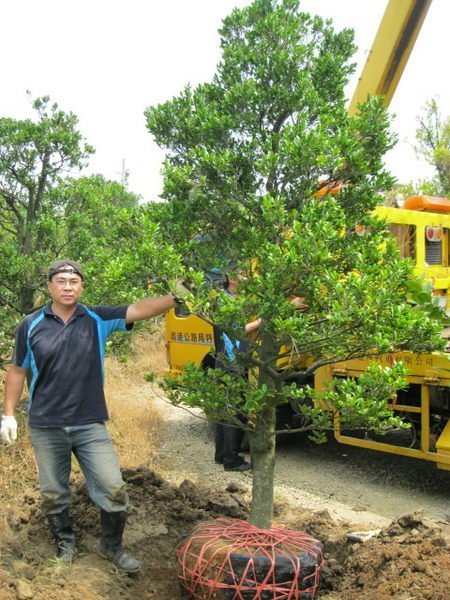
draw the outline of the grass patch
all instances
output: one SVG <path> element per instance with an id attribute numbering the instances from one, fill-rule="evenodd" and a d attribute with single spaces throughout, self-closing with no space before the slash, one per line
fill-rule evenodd
<path id="1" fill-rule="evenodd" d="M 105 390 L 110 418 L 108 425 L 109 430 L 114 440 L 119 456 L 121 466 L 125 468 L 144 465 L 151 468 L 158 449 L 158 435 L 161 425 L 161 418 L 158 410 L 155 406 L 153 386 L 146 382 L 145 377 L 148 372 L 159 374 L 163 372 L 166 367 L 164 340 L 162 328 L 140 333 L 133 338 L 130 354 L 126 363 L 121 362 L 112 356 L 108 357 L 105 362 L 106 377 Z"/>

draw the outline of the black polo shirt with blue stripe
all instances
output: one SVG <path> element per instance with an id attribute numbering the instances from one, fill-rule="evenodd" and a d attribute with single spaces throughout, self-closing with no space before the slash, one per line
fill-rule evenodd
<path id="1" fill-rule="evenodd" d="M 125 321 L 127 306 L 87 306 L 79 304 L 74 314 L 67 323 L 54 314 L 49 303 L 26 317 L 19 326 L 12 361 L 17 366 L 31 370 L 31 381 L 29 381 L 29 421 L 31 427 L 65 427 L 105 421 L 108 417 L 103 387 L 104 381 L 104 358 L 106 341 L 109 335 L 117 331 L 129 331 L 133 324 L 127 325 Z"/>

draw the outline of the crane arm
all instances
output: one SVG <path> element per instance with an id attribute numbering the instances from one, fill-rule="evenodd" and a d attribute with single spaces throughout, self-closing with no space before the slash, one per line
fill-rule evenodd
<path id="1" fill-rule="evenodd" d="M 357 111 L 357 104 L 365 101 L 368 94 L 384 96 L 386 107 L 390 104 L 392 98 L 415 43 L 432 0 L 389 0 L 386 9 L 349 106 L 349 111 L 353 116 Z"/>

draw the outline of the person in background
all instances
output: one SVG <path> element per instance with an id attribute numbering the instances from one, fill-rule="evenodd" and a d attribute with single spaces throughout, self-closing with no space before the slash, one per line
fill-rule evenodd
<path id="1" fill-rule="evenodd" d="M 245 471 L 250 470 L 252 466 L 240 453 L 242 444 L 245 434 L 244 430 L 239 427 L 224 423 L 216 423 L 215 428 L 215 463 L 223 465 L 225 471 Z M 232 340 L 223 332 L 219 332 L 217 337 L 218 339 L 217 349 L 218 355 L 215 360 L 215 368 L 221 368 L 228 371 L 235 358 L 235 354 L 239 349 L 243 350 L 238 340 Z M 231 297 L 237 297 L 239 279 L 230 279 L 227 275 L 224 284 L 224 293 Z M 245 329 L 247 334 L 257 330 L 262 322 L 260 318 L 246 324 Z M 220 359 L 220 354 L 224 354 L 227 360 L 226 363 Z M 247 377 L 247 373 L 239 373 L 239 376 Z M 238 414 L 238 418 L 242 418 L 244 423 L 244 417 Z"/>
<path id="2" fill-rule="evenodd" d="M 27 316 L 19 325 L 12 361 L 7 374 L 5 386 L 4 412 L 1 422 L 0 435 L 5 442 L 12 443 L 17 439 L 17 424 L 14 413 L 23 390 L 27 372 L 32 372 L 29 384 L 29 414 L 30 436 L 38 467 L 42 509 L 57 544 L 57 556 L 63 563 L 70 564 L 77 552 L 76 542 L 69 515 L 71 500 L 70 484 L 71 454 L 75 455 L 86 480 L 89 494 L 94 503 L 100 508 L 101 538 L 96 550 L 102 556 L 111 560 L 122 570 L 131 573 L 140 570 L 140 564 L 123 546 L 122 541 L 129 500 L 114 448 L 105 424 L 108 418 L 103 387 L 103 362 L 106 342 L 109 335 L 117 331 L 131 331 L 134 322 L 151 318 L 164 313 L 183 301 L 172 294 L 146 299 L 124 306 L 87 306 L 79 302 L 84 288 L 84 276 L 82 266 L 74 260 L 65 259 L 54 262 L 48 269 L 48 290 L 52 301 Z"/>
<path id="3" fill-rule="evenodd" d="M 249 471 L 253 466 L 240 454 L 242 444 L 245 434 L 244 430 L 240 427 L 224 423 L 216 423 L 215 430 L 215 463 L 224 465 L 224 471 Z M 216 350 L 218 354 L 215 361 L 215 368 L 221 368 L 225 370 L 229 370 L 235 359 L 235 355 L 238 350 L 243 350 L 243 344 L 236 340 L 232 340 L 223 332 L 219 332 L 217 336 L 218 342 Z M 231 297 L 236 297 L 238 293 L 239 279 L 230 279 L 227 275 L 224 282 L 224 293 Z M 296 310 L 304 311 L 308 308 L 303 297 L 296 296 L 290 300 Z M 245 329 L 246 335 L 256 331 L 260 326 L 263 319 L 259 318 L 246 324 Z M 245 415 L 238 415 L 238 418 L 245 422 Z M 239 372 L 239 376 L 247 377 L 247 373 Z M 220 359 L 221 354 L 226 356 L 226 362 Z M 231 368 L 231 372 L 236 376 L 236 371 Z"/>

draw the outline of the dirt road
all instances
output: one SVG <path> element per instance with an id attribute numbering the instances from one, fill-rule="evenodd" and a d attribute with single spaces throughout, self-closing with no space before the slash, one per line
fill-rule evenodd
<path id="1" fill-rule="evenodd" d="M 395 456 L 339 444 L 332 439 L 327 444 L 318 446 L 299 435 L 285 435 L 278 438 L 276 470 L 276 498 L 282 502 L 286 501 L 316 510 L 326 508 L 333 517 L 363 524 L 382 525 L 405 513 L 423 509 L 426 514 L 445 522 L 450 522 L 450 472 L 438 470 L 433 463 Z M 210 424 L 203 419 L 198 411 L 187 412 L 159 399 L 158 405 L 163 414 L 166 425 L 166 433 L 161 446 L 160 465 L 164 475 L 177 483 L 188 477 L 195 482 L 222 485 L 227 481 L 240 481 L 251 487 L 251 475 L 240 473 L 225 473 L 221 467 L 213 463 L 213 436 Z"/>

